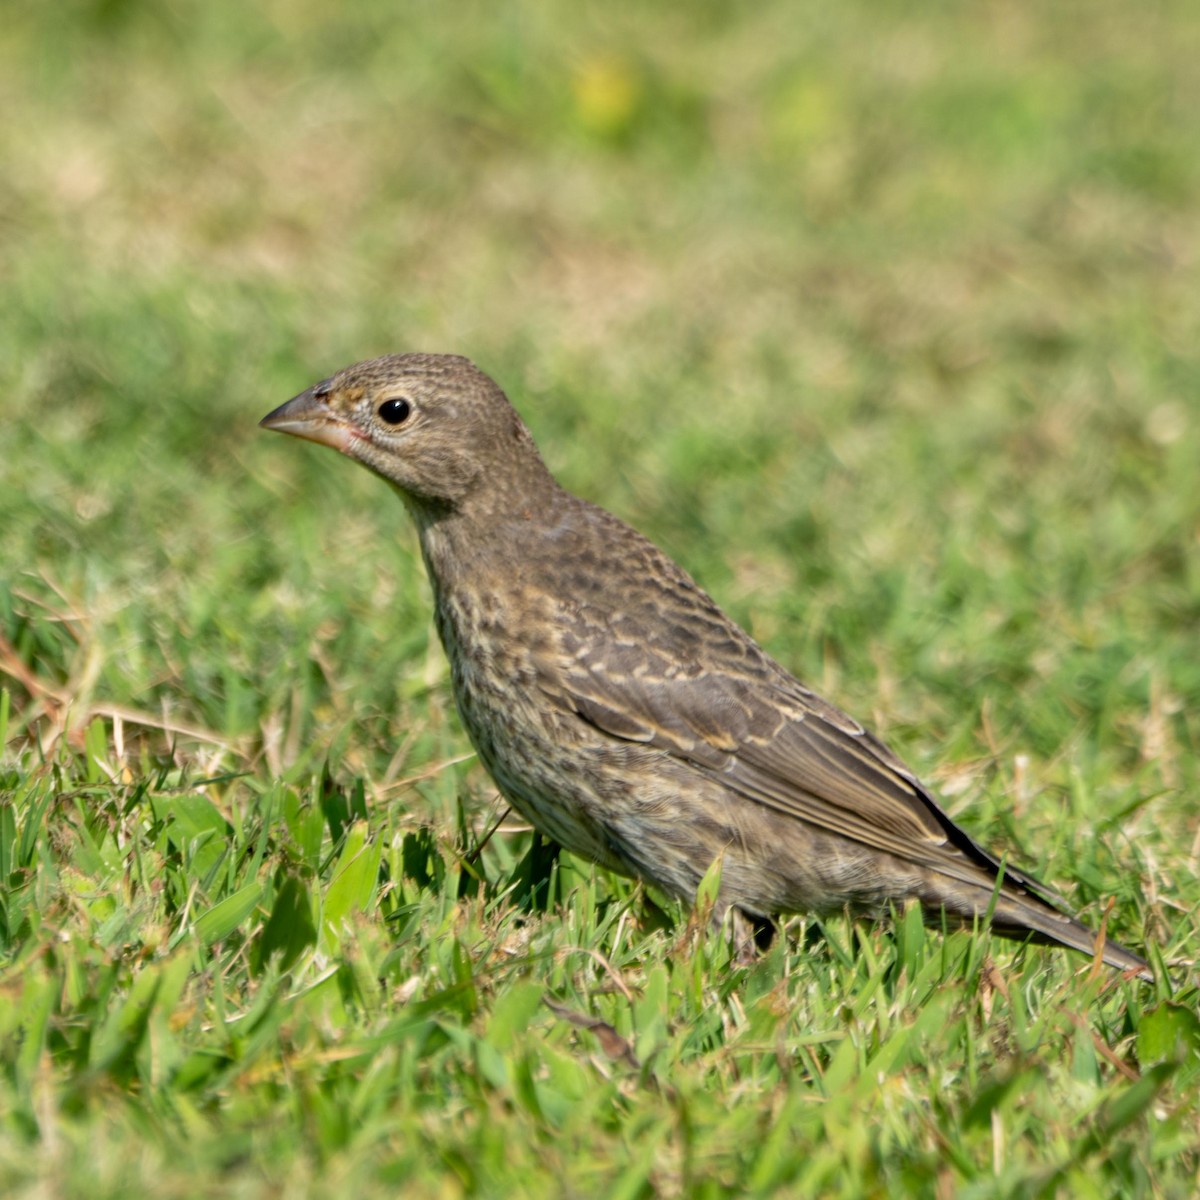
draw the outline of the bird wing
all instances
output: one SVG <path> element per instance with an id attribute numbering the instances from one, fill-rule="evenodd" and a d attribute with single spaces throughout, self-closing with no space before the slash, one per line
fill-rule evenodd
<path id="1" fill-rule="evenodd" d="M 999 872 L 1001 863 L 958 828 L 903 762 L 863 726 L 799 683 L 734 626 L 715 665 L 681 658 L 668 650 L 656 632 L 625 630 L 576 608 L 576 623 L 566 625 L 563 652 L 543 675 L 547 686 L 583 720 L 613 737 L 656 747 L 718 779 L 733 792 L 820 829 L 907 861 L 929 866 L 975 885 Z M 1044 885 L 1005 864 L 1005 881 L 1028 888 L 1055 905 Z"/>

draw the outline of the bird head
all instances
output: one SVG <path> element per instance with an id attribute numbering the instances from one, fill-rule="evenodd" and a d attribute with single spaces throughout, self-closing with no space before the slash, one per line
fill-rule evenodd
<path id="1" fill-rule="evenodd" d="M 498 386 L 466 358 L 451 355 L 407 354 L 382 357 L 350 366 L 306 390 L 261 419 L 261 426 L 326 445 L 357 461 L 391 483 L 415 512 L 460 508 L 481 493 L 533 487 L 549 477 L 525 426 Z"/>

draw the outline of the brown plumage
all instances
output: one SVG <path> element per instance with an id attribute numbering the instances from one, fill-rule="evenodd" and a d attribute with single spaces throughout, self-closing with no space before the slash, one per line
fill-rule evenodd
<path id="1" fill-rule="evenodd" d="M 649 541 L 610 514 L 564 491 L 548 473 L 524 424 L 496 384 L 461 356 L 406 354 L 356 364 L 302 393 L 263 419 L 263 426 L 332 446 L 392 483 L 414 518 L 435 596 L 437 628 L 451 665 L 454 695 L 469 737 L 502 793 L 535 827 L 573 852 L 689 900 L 714 860 L 722 858 L 720 906 L 758 920 L 791 911 L 879 913 L 917 899 L 933 921 L 983 919 L 994 899 L 993 928 L 1004 934 L 1050 941 L 1093 954 L 1097 935 L 1062 911 L 1034 879 L 1007 864 L 997 893 L 1000 862 L 953 823 L 905 764 L 861 725 L 797 681 L 721 611 L 686 573 Z M 1144 960 L 1109 939 L 1101 950 L 1105 963 L 1152 978 Z"/>

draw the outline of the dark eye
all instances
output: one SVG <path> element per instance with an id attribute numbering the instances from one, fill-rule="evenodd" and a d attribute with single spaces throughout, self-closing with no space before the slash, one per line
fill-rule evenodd
<path id="1" fill-rule="evenodd" d="M 407 420 L 411 412 L 411 404 L 404 398 L 394 398 L 383 401 L 378 408 L 378 415 L 382 420 L 390 425 L 398 425 Z"/>

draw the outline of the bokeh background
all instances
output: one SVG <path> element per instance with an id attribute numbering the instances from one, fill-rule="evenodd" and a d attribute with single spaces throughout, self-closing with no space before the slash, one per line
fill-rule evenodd
<path id="1" fill-rule="evenodd" d="M 507 387 L 560 479 L 656 538 L 782 661 L 889 736 L 978 834 L 1062 883 L 1094 921 L 1110 895 L 1123 937 L 1183 948 L 1195 930 L 1200 602 L 1200 14 L 1192 3 L 781 4 L 491 4 L 14 0 L 0 23 L 0 647 L 4 779 L 13 796 L 54 770 L 57 792 L 220 777 L 202 793 L 226 816 L 322 774 L 367 800 L 378 836 L 489 821 L 498 809 L 454 719 L 419 557 L 403 509 L 378 482 L 325 451 L 261 434 L 256 420 L 287 397 L 351 361 L 401 349 L 466 353 Z M 48 883 L 35 900 L 9 903 L 5 949 L 10 967 L 64 923 L 102 959 L 113 952 L 81 899 Z M 68 814 L 37 868 L 75 844 Z M 151 942 L 135 923 L 112 935 L 129 954 Z M 76 863 L 98 895 L 107 875 Z"/>
<path id="2" fill-rule="evenodd" d="M 1156 661 L 1115 685 L 1196 695 L 1189 664 L 1196 609 L 1198 124 L 1197 27 L 1188 5 L 933 5 L 845 4 L 836 14 L 767 4 L 751 15 L 723 5 L 606 7 L 362 4 L 351 14 L 316 4 L 144 4 L 15 5 L 0 37 L 3 62 L 4 481 L 0 538 L 7 583 L 79 613 L 102 644 L 89 684 L 116 697 L 137 690 L 241 736 L 280 698 L 236 695 L 235 674 L 259 681 L 321 629 L 320 589 L 345 587 L 362 628 L 333 634 L 330 661 L 347 662 L 341 639 L 424 639 L 425 615 L 388 607 L 391 590 L 410 591 L 412 541 L 397 506 L 367 477 L 254 429 L 262 412 L 348 361 L 406 348 L 467 353 L 508 387 L 562 477 L 658 537 L 787 660 L 812 671 L 828 652 L 902 681 L 911 655 L 929 655 L 956 699 L 966 675 L 1036 672 L 1036 654 Z M 72 634 L 5 590 L 7 626 L 62 660 Z M 1128 614 L 1101 641 L 1090 646 L 1089 626 L 1116 606 Z M 909 700 L 896 686 L 885 719 L 903 720 Z M 1105 700 L 1077 695 L 1095 717 Z"/>

